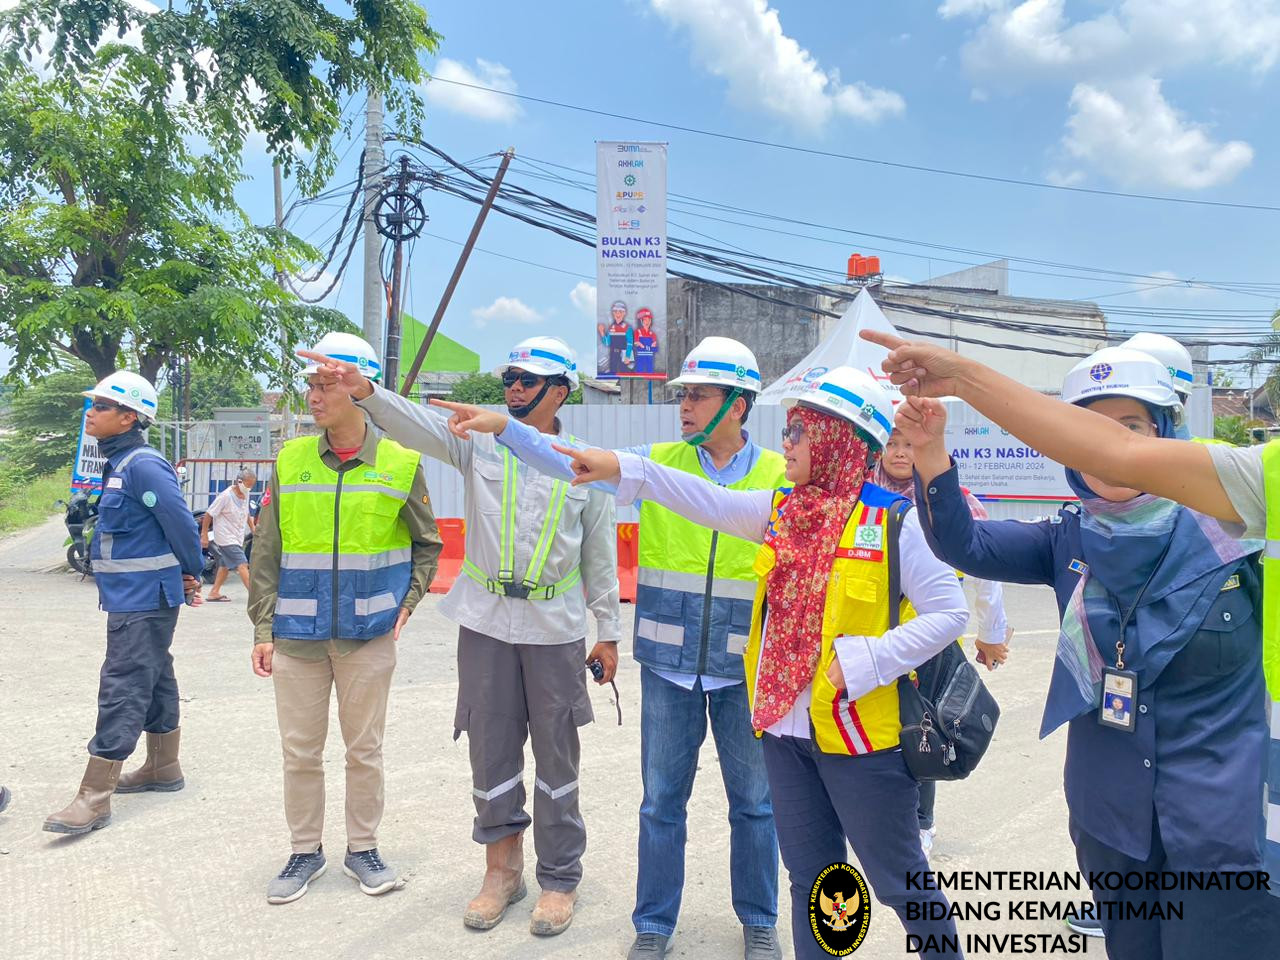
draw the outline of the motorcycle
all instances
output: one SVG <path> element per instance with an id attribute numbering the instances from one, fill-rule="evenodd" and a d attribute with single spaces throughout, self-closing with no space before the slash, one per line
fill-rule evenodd
<path id="1" fill-rule="evenodd" d="M 64 522 L 69 535 L 64 544 L 67 548 L 66 559 L 69 566 L 84 577 L 92 574 L 89 546 L 98 513 L 98 499 L 95 492 L 77 489 L 71 496 L 69 501 L 60 499 L 54 502 L 54 506 L 65 508 Z"/>

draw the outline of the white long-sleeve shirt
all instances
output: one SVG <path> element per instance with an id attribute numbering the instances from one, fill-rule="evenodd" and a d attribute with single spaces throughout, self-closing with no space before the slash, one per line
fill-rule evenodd
<path id="1" fill-rule="evenodd" d="M 963 592 L 953 570 L 932 555 L 913 510 L 905 518 L 899 535 L 902 591 L 912 604 L 918 616 L 878 637 L 840 636 L 833 640 L 850 700 L 857 699 L 911 671 L 961 636 L 969 615 Z M 668 468 L 633 454 L 617 452 L 621 470 L 616 501 L 622 506 L 639 499 L 651 500 L 678 513 L 691 521 L 752 542 L 763 543 L 772 510 L 773 491 L 738 491 L 722 488 L 694 475 Z M 811 685 L 800 693 L 791 711 L 767 731 L 774 735 L 808 738 Z M 762 646 L 769 643 L 768 621 L 763 628 Z"/>
<path id="2" fill-rule="evenodd" d="M 491 592 L 465 574 L 460 574 L 439 607 L 441 613 L 465 627 L 507 643 L 548 645 L 575 641 L 587 635 L 586 610 L 595 615 L 597 640 L 615 642 L 621 637 L 614 505 L 609 494 L 570 486 L 539 583 L 556 584 L 581 566 L 582 589 L 575 586 L 549 600 L 518 599 Z M 454 466 L 465 478 L 466 557 L 492 578 L 499 576 L 504 459 L 493 435 L 473 434 L 472 440 L 462 440 L 448 431 L 447 416 L 377 386 L 373 395 L 357 403 L 386 435 L 407 447 Z M 514 573 L 517 583 L 525 573 L 552 501 L 553 479 L 517 461 L 514 552 Z"/>

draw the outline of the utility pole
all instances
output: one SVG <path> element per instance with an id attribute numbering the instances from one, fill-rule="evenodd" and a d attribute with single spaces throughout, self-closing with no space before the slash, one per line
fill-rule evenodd
<path id="1" fill-rule="evenodd" d="M 385 162 L 383 147 L 383 115 L 381 94 L 370 91 L 367 98 L 366 117 L 365 159 L 363 171 L 365 198 L 362 221 L 364 234 L 363 336 L 378 357 L 383 355 L 383 323 L 385 312 L 385 294 L 381 272 L 381 240 L 375 222 L 375 214 L 381 195 L 382 172 Z"/>
<path id="2" fill-rule="evenodd" d="M 514 147 L 510 147 L 503 153 L 503 158 L 481 206 L 471 231 L 466 241 L 422 343 L 406 377 L 401 396 L 408 396 L 422 366 L 468 260 L 482 227 L 496 197 L 507 170 L 515 152 Z"/>
<path id="3" fill-rule="evenodd" d="M 398 388 L 398 381 L 401 332 L 400 314 L 403 289 L 402 271 L 403 263 L 403 245 L 407 237 L 402 229 L 397 234 L 394 240 L 391 299 L 387 323 L 386 347 L 383 365 L 383 381 L 393 391 Z M 396 209 L 391 215 L 393 223 L 399 226 L 406 225 L 407 191 L 410 180 L 409 158 L 402 155 L 397 180 Z"/>
<path id="4" fill-rule="evenodd" d="M 282 173 L 280 163 L 276 160 L 273 164 L 273 178 L 275 225 L 279 236 L 283 231 L 284 225 Z M 288 389 L 283 389 L 281 393 L 282 419 L 282 440 L 288 440 L 293 436 L 292 405 Z M 287 370 L 291 359 L 291 346 L 283 329 L 281 335 L 281 370 Z M 279 269 L 276 273 L 277 283 L 283 290 L 286 286 L 286 279 L 283 271 Z"/>

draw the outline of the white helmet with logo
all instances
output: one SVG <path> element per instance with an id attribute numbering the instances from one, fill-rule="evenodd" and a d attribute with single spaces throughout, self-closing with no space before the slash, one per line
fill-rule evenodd
<path id="1" fill-rule="evenodd" d="M 114 372 L 99 382 L 91 389 L 83 392 L 83 396 L 93 399 L 98 398 L 109 400 L 136 413 L 148 423 L 156 417 L 158 408 L 158 396 L 153 384 L 138 374 L 123 370 Z"/>
<path id="2" fill-rule="evenodd" d="M 510 368 L 516 368 L 545 377 L 560 375 L 568 379 L 572 390 L 579 386 L 576 352 L 561 338 L 549 336 L 535 336 L 522 341 L 510 351 L 507 361 L 498 365 L 494 370 L 494 374 L 500 377 Z"/>
<path id="3" fill-rule="evenodd" d="M 1078 363 L 1065 377 L 1062 390 L 1062 400 L 1074 404 L 1104 396 L 1124 396 L 1136 399 L 1157 407 L 1176 408 L 1181 405 L 1165 366 L 1149 354 L 1124 347 L 1108 347 L 1098 351 Z"/>
<path id="4" fill-rule="evenodd" d="M 359 336 L 341 332 L 330 332 L 322 337 L 311 350 L 331 358 L 355 364 L 363 375 L 373 382 L 378 382 L 381 378 L 381 364 L 377 354 L 369 343 Z M 309 376 L 317 372 L 319 365 L 311 363 L 302 372 L 303 376 Z"/>
<path id="5" fill-rule="evenodd" d="M 788 382 L 780 402 L 787 409 L 801 403 L 848 420 L 872 438 L 881 450 L 885 446 L 892 429 L 893 404 L 890 394 L 867 373 L 847 366 L 828 368 L 819 366 L 811 368 Z"/>
<path id="6" fill-rule="evenodd" d="M 1142 332 L 1135 335 L 1120 346 L 1124 348 L 1141 351 L 1153 357 L 1167 368 L 1174 390 L 1185 401 L 1190 392 L 1194 382 L 1192 360 L 1186 348 L 1170 337 L 1158 334 Z"/>
<path id="7" fill-rule="evenodd" d="M 737 388 L 757 395 L 763 386 L 758 363 L 752 351 L 742 343 L 727 337 L 710 336 L 705 338 L 689 352 L 681 368 L 678 376 L 668 381 L 668 386 L 681 386 L 699 384 L 713 385 L 729 389 Z"/>

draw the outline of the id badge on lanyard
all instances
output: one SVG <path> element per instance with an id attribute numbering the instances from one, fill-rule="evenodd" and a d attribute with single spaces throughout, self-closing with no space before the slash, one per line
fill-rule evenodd
<path id="1" fill-rule="evenodd" d="M 1138 709 L 1138 679 L 1135 671 L 1125 669 L 1124 653 L 1125 649 L 1124 637 L 1126 629 L 1141 599 L 1168 552 L 1173 538 L 1170 538 L 1142 588 L 1120 622 L 1116 647 L 1116 662 L 1114 667 L 1104 667 L 1102 673 L 1102 694 L 1097 719 L 1100 725 L 1128 733 L 1135 732 Z"/>

